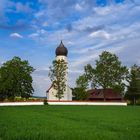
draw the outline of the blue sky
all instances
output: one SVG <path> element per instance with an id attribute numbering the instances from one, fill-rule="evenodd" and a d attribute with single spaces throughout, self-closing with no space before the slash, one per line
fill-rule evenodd
<path id="1" fill-rule="evenodd" d="M 69 61 L 69 83 L 72 88 L 75 83 L 76 78 L 83 73 L 83 66 L 89 63 L 95 66 L 95 61 L 98 57 L 101 52 L 105 50 L 117 54 L 119 58 L 123 64 L 129 67 L 135 63 L 140 65 L 140 0 L 0 0 L 0 65 L 7 60 L 11 59 L 15 56 L 19 56 L 23 59 L 29 60 L 30 64 L 37 70 L 33 74 L 33 85 L 35 89 L 35 95 L 45 96 L 45 90 L 49 87 L 51 83 L 48 77 L 48 71 L 52 61 L 55 57 L 55 49 L 59 45 L 61 38 L 69 51 L 68 59 Z"/>

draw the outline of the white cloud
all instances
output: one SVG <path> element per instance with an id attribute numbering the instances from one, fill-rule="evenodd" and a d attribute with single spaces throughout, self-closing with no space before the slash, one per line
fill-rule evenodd
<path id="1" fill-rule="evenodd" d="M 39 36 L 39 34 L 37 33 L 33 33 L 29 35 L 29 38 L 35 38 Z"/>
<path id="2" fill-rule="evenodd" d="M 2 24 L 6 22 L 7 20 L 6 15 L 5 17 L 5 13 L 10 9 L 7 8 L 11 7 L 12 4 L 13 3 L 8 0 L 0 0 L 0 23 L 2 23 Z"/>
<path id="3" fill-rule="evenodd" d="M 82 11 L 83 8 L 82 7 L 78 2 L 75 6 L 75 9 L 78 11 Z"/>
<path id="4" fill-rule="evenodd" d="M 94 10 L 98 15 L 104 15 L 102 16 L 109 14 L 111 10 L 112 9 L 108 6 L 103 8 L 101 7 L 95 7 Z M 114 7 L 115 9 L 115 6 Z"/>
<path id="5" fill-rule="evenodd" d="M 73 45 L 75 43 L 71 41 L 68 41 L 67 44 L 69 45 Z"/>
<path id="6" fill-rule="evenodd" d="M 94 32 L 89 35 L 91 37 L 95 37 L 93 38 L 99 37 L 107 39 L 110 39 L 110 34 L 105 31 L 101 30 L 101 31 Z"/>
<path id="7" fill-rule="evenodd" d="M 15 38 L 23 38 L 23 36 L 18 33 L 12 33 L 11 32 L 10 37 Z"/>
<path id="8" fill-rule="evenodd" d="M 48 26 L 48 22 L 46 20 L 43 24 L 43 28 L 44 27 Z"/>
<path id="9" fill-rule="evenodd" d="M 41 41 L 42 39 L 43 41 L 43 37 L 41 37 L 47 34 L 47 31 L 43 29 L 39 29 L 34 33 L 32 33 L 28 35 L 28 37 L 33 39 Z"/>
<path id="10" fill-rule="evenodd" d="M 35 14 L 36 19 L 37 18 L 44 17 L 45 13 L 45 12 L 46 11 L 42 10 L 40 11 L 36 13 Z"/>

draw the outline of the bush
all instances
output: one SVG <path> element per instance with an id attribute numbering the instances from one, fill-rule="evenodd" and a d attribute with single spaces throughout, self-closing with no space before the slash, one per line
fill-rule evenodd
<path id="1" fill-rule="evenodd" d="M 126 100 L 127 104 L 130 105 L 134 105 L 134 103 L 132 100 Z M 135 105 L 140 105 L 140 99 L 138 99 L 137 101 L 136 99 L 136 104 Z"/>
<path id="2" fill-rule="evenodd" d="M 48 103 L 47 99 L 44 99 L 44 105 L 48 105 Z"/>
<path id="3" fill-rule="evenodd" d="M 23 101 L 24 99 L 22 97 L 16 96 L 15 99 L 15 101 Z"/>
<path id="4" fill-rule="evenodd" d="M 139 98 L 136 102 L 136 105 L 140 105 L 140 100 Z"/>
<path id="5" fill-rule="evenodd" d="M 5 99 L 6 98 L 0 97 L 0 102 L 3 102 Z"/>
<path id="6" fill-rule="evenodd" d="M 4 101 L 6 97 L 1 93 L 0 94 L 0 101 Z"/>
<path id="7" fill-rule="evenodd" d="M 133 105 L 133 102 L 129 100 L 125 100 L 127 103 L 127 105 Z"/>
<path id="8" fill-rule="evenodd" d="M 15 100 L 14 96 L 10 96 L 9 98 L 8 96 L 8 101 L 12 102 L 16 101 Z"/>

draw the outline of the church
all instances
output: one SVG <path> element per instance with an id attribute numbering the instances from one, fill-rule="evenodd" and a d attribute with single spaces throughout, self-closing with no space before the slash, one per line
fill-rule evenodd
<path id="1" fill-rule="evenodd" d="M 55 51 L 56 57 L 55 59 L 57 60 L 61 60 L 63 59 L 66 63 L 67 61 L 67 66 L 68 64 L 68 62 L 67 58 L 68 54 L 68 50 L 64 45 L 62 41 L 61 41 L 60 45 L 57 47 Z M 68 74 L 67 74 L 65 78 L 66 86 L 66 90 L 64 92 L 63 96 L 60 100 L 62 101 L 72 101 L 72 91 L 70 87 L 68 85 Z M 47 99 L 50 101 L 56 101 L 60 99 L 57 98 L 56 95 L 57 91 L 58 90 L 54 89 L 53 84 L 51 86 L 47 91 Z M 66 72 L 68 73 L 68 71 Z"/>

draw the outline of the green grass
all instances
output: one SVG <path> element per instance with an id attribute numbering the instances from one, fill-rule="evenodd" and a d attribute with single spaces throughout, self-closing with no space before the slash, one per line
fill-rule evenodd
<path id="1" fill-rule="evenodd" d="M 130 106 L 126 107 L 120 106 L 25 106 L 21 107 L 0 107 L 0 140 L 140 140 L 140 106 L 134 106 L 136 107 Z"/>

